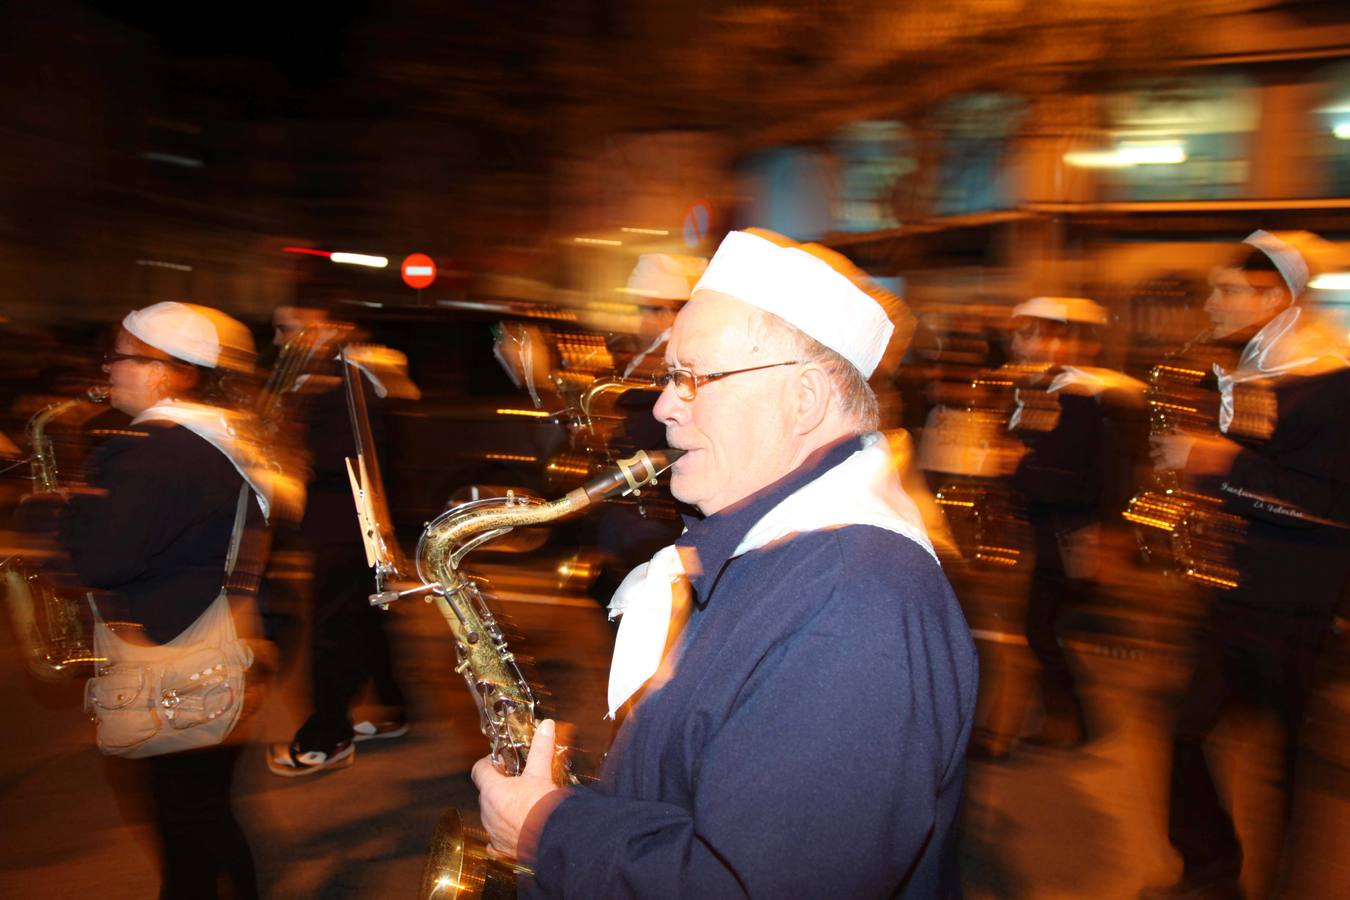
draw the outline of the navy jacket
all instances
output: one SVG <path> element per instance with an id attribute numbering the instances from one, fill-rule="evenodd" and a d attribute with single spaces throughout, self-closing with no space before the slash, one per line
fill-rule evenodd
<path id="1" fill-rule="evenodd" d="M 217 598 L 224 576 L 224 567 L 243 478 L 220 450 L 185 427 L 149 421 L 103 443 L 90 455 L 87 466 L 91 492 L 75 494 L 61 515 L 61 537 L 80 583 L 111 592 L 115 596 L 100 604 L 102 615 L 141 623 L 152 640 L 162 643 L 176 637 Z"/>
<path id="2" fill-rule="evenodd" d="M 673 678 L 641 699 L 621 728 L 597 784 L 571 789 L 542 822 L 533 877 L 522 882 L 523 896 L 582 898 L 789 898 L 946 897 L 959 895 L 955 840 L 966 748 L 975 704 L 977 663 L 971 636 L 942 570 L 926 550 L 904 537 L 867 525 L 810 533 L 728 560 L 745 532 L 780 500 L 860 448 L 852 439 L 837 445 L 736 507 L 690 525 L 678 544 L 695 549 L 703 570 L 690 579 L 695 594 Z"/>
<path id="3" fill-rule="evenodd" d="M 1324 622 L 1342 598 L 1342 589 L 1350 583 L 1350 415 L 1350 368 L 1340 368 L 1313 376 L 1287 376 L 1273 382 L 1274 423 L 1266 440 L 1231 434 L 1243 447 L 1227 475 L 1207 478 L 1202 482 L 1207 492 L 1222 499 L 1227 510 L 1245 518 L 1246 532 L 1236 555 L 1240 576 L 1238 588 L 1219 594 L 1221 604 L 1298 615 Z M 1243 413 L 1244 395 L 1234 399 L 1238 415 Z"/>

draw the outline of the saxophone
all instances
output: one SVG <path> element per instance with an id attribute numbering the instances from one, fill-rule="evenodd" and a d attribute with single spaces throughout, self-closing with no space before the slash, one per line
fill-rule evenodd
<path id="1" fill-rule="evenodd" d="M 612 465 L 619 459 L 637 451 L 639 444 L 628 432 L 623 411 L 616 407 L 617 401 L 630 391 L 644 391 L 659 394 L 661 388 L 650 378 L 611 376 L 594 380 L 578 397 L 568 413 L 571 425 L 571 450 L 566 450 L 550 459 L 545 469 L 546 485 L 557 490 L 565 490 L 577 486 L 589 475 Z M 675 501 L 665 489 L 644 492 L 626 501 L 634 506 L 644 520 L 679 521 Z"/>
<path id="2" fill-rule="evenodd" d="M 16 634 L 24 649 L 27 668 L 38 678 L 51 681 L 91 674 L 95 659 L 90 636 L 81 613 L 80 598 L 59 592 L 34 569 L 15 556 L 0 562 L 0 576 L 3 580 L 5 599 Z M 60 492 L 60 482 L 52 442 L 46 432 L 49 423 L 80 405 L 105 402 L 108 396 L 106 388 L 93 388 L 85 395 L 51 404 L 38 412 L 27 422 L 26 431 L 31 449 L 30 468 L 35 494 L 54 494 Z"/>
<path id="3" fill-rule="evenodd" d="M 460 570 L 464 557 L 474 549 L 518 527 L 547 523 L 582 512 L 595 503 L 657 484 L 656 477 L 683 453 L 680 449 L 639 452 L 553 502 L 509 495 L 466 503 L 443 513 L 426 526 L 416 548 L 416 570 L 422 585 L 405 590 L 387 590 L 371 596 L 371 604 L 383 607 L 402 597 L 422 595 L 435 602 L 453 634 L 457 660 L 456 671 L 463 676 L 479 710 L 481 732 L 489 739 L 491 763 L 504 774 L 516 776 L 523 770 L 537 724 L 535 699 L 498 624 L 474 582 Z M 457 809 L 445 812 L 434 835 L 419 895 L 426 898 L 514 897 L 517 866 L 488 856 L 482 840 L 464 827 Z M 554 781 L 561 785 L 577 783 L 562 756 L 554 759 Z"/>
<path id="4" fill-rule="evenodd" d="M 1158 563 L 1166 570 L 1195 583 L 1225 591 L 1237 586 L 1238 572 L 1231 559 L 1232 549 L 1242 535 L 1242 518 L 1222 510 L 1219 499 L 1186 489 L 1178 471 L 1160 470 L 1151 473 L 1148 488 L 1133 496 L 1122 516 L 1133 524 L 1141 558 L 1147 563 Z M 1200 408 L 1206 369 L 1190 359 L 1192 348 L 1210 342 L 1212 333 L 1207 329 L 1151 368 L 1147 393 L 1150 437 L 1186 430 L 1197 431 L 1213 427 Z"/>

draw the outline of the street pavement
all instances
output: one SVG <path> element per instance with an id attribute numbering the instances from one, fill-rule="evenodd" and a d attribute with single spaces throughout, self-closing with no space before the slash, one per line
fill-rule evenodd
<path id="1" fill-rule="evenodd" d="M 416 896 L 427 842 L 441 813 L 452 805 L 476 815 L 469 768 L 486 750 L 470 697 L 452 666 L 453 652 L 443 620 L 420 600 L 388 614 L 401 674 L 410 699 L 411 732 L 402 739 L 361 743 L 352 767 L 286 780 L 266 771 L 265 742 L 288 740 L 306 715 L 305 658 L 292 646 L 240 761 L 235 804 L 255 849 L 264 897 L 279 898 L 396 898 Z M 1005 764 L 971 763 L 962 852 L 967 897 L 976 898 L 1128 898 L 1146 884 L 1168 881 L 1180 870 L 1164 838 L 1169 706 L 1186 673 L 1183 645 L 1080 630 L 1068 636 L 1071 652 L 1081 672 L 1094 738 L 1075 752 L 1017 749 Z M 120 765 L 97 754 L 77 684 L 54 688 L 33 682 L 20 668 L 9 629 L 1 629 L 0 674 L 7 724 L 0 738 L 0 897 L 121 899 L 155 897 L 157 878 L 148 844 L 150 828 Z M 1278 877 L 1275 866 L 1280 805 L 1274 787 L 1274 728 L 1261 717 L 1226 724 L 1217 741 L 1220 772 L 1229 785 L 1249 858 L 1244 880 L 1251 896 L 1263 896 L 1281 876 L 1282 897 L 1350 897 L 1350 758 L 1345 687 L 1323 690 L 1313 714 L 1288 871 Z M 612 633 L 598 606 L 584 597 L 529 603 L 518 597 L 501 605 L 524 638 L 513 646 L 534 657 L 534 675 L 549 688 L 560 718 L 577 724 L 576 745 L 598 753 L 611 736 L 601 714 Z M 1033 711 L 1028 656 L 1012 629 L 975 614 L 986 677 L 985 715 L 1007 703 Z"/>

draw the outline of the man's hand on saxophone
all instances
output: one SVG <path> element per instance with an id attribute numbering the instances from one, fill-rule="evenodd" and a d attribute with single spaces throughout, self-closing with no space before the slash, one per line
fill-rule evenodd
<path id="1" fill-rule="evenodd" d="M 559 789 L 553 777 L 553 760 L 555 755 L 556 729 L 554 721 L 550 719 L 541 722 L 535 732 L 524 771 L 516 777 L 504 775 L 497 770 L 489 755 L 475 762 L 471 773 L 472 779 L 480 794 L 480 809 L 483 824 L 490 838 L 489 852 L 495 855 L 528 861 L 532 842 L 527 839 L 522 855 L 521 833 L 531 812 L 540 800 Z"/>

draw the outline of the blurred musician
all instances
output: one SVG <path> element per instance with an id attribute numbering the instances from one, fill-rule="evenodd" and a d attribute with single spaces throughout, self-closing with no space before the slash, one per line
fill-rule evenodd
<path id="1" fill-rule="evenodd" d="M 321 308 L 287 306 L 275 310 L 275 343 L 284 347 L 277 366 L 288 370 L 270 383 L 288 422 L 300 428 L 310 468 L 307 504 L 296 535 L 281 535 L 313 554 L 310 627 L 311 698 L 314 710 L 289 742 L 272 744 L 266 761 L 271 772 L 285 777 L 300 776 L 352 763 L 355 742 L 399 737 L 407 732 L 404 697 L 394 674 L 384 615 L 367 601 L 372 588 L 359 526 L 353 510 L 345 459 L 357 455 L 338 356 L 355 331 L 350 324 L 334 320 Z M 366 390 L 372 431 L 377 442 L 384 436 L 377 401 L 389 388 L 366 377 L 357 383 Z M 369 681 L 373 688 L 375 705 L 353 720 L 352 703 Z"/>
<path id="2" fill-rule="evenodd" d="M 1026 609 L 1025 632 L 1028 644 L 1039 663 L 1039 683 L 1045 716 L 1038 731 L 1025 739 L 1028 743 L 1059 748 L 1074 747 L 1086 738 L 1087 724 L 1070 665 L 1057 635 L 1057 622 L 1066 603 L 1084 591 L 1097 571 L 1100 539 L 1100 507 L 1105 480 L 1114 468 L 1104 394 L 1122 387 L 1141 387 L 1118 373 L 1089 367 L 1099 352 L 1107 311 L 1090 299 L 1071 297 L 1037 297 L 1013 308 L 1011 352 L 1014 402 L 1008 416 L 1007 430 L 1025 448 L 1008 482 L 1030 526 L 1033 564 Z M 1007 755 L 1022 717 L 1014 715 L 1005 733 L 989 725 L 972 749 L 980 757 L 998 759 Z"/>
<path id="3" fill-rule="evenodd" d="M 664 429 L 651 413 L 658 394 L 651 389 L 651 375 L 660 367 L 676 312 L 688 299 L 694 283 L 707 264 L 702 258 L 673 256 L 665 254 L 643 254 L 630 275 L 625 292 L 639 299 L 642 319 L 631 346 L 633 352 L 622 360 L 624 380 L 644 383 L 648 389 L 630 389 L 617 396 L 612 403 L 618 433 L 610 440 L 603 440 L 611 460 L 627 456 L 637 449 L 664 446 Z M 593 588 L 596 597 L 609 598 L 626 573 L 676 538 L 682 528 L 667 495 L 660 504 L 641 497 L 638 503 L 607 503 L 595 518 L 596 542 L 604 566 Z M 645 494 L 665 494 L 664 487 Z"/>
<path id="4" fill-rule="evenodd" d="M 1216 592 L 1199 640 L 1195 670 L 1181 701 L 1174 735 L 1168 836 L 1184 862 L 1183 875 L 1176 884 L 1143 892 L 1146 897 L 1238 897 L 1242 851 L 1232 819 L 1221 800 L 1205 752 L 1208 737 L 1231 701 L 1273 697 L 1284 729 L 1285 801 L 1291 800 L 1296 743 L 1318 649 L 1329 632 L 1340 591 L 1350 573 L 1350 415 L 1350 369 L 1342 345 L 1317 323 L 1304 293 L 1326 246 L 1307 233 L 1275 234 L 1257 230 L 1235 249 L 1232 260 L 1212 273 L 1212 291 L 1205 305 L 1217 338 L 1244 345 L 1235 368 L 1215 365 L 1219 435 L 1180 433 L 1151 437 L 1155 466 L 1178 471 L 1202 492 L 1222 499 L 1225 510 L 1242 517 L 1247 531 L 1236 560 L 1237 582 L 1233 589 Z"/>
<path id="5" fill-rule="evenodd" d="M 138 624 L 145 640 L 164 645 L 191 627 L 218 597 L 245 481 L 252 490 L 246 507 L 248 526 L 230 581 L 236 616 L 242 631 L 248 617 L 241 615 L 262 569 L 261 519 L 276 507 L 281 485 L 248 437 L 252 426 L 231 388 L 253 373 L 253 342 L 244 325 L 214 309 L 185 303 L 163 302 L 129 313 L 122 321 L 113 350 L 103 356 L 111 406 L 132 418 L 130 424 L 91 453 L 86 465 L 89 490 L 71 494 L 59 511 L 60 542 L 80 583 L 105 591 L 97 605 L 104 620 Z M 244 832 L 231 807 L 233 771 L 241 746 L 231 743 L 196 750 L 109 763 L 133 768 L 146 783 L 152 801 L 162 869 L 161 898 L 215 898 L 223 886 L 227 896 L 245 898 L 258 896 L 254 861 Z M 50 501 L 60 495 L 42 495 L 37 501 Z"/>

